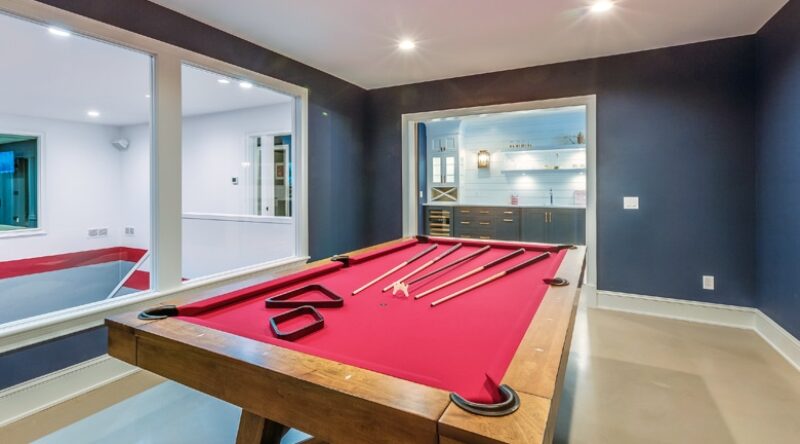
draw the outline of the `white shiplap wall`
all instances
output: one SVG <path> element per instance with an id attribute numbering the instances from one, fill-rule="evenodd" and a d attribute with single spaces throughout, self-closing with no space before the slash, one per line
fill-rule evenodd
<path id="1" fill-rule="evenodd" d="M 470 117 L 457 121 L 428 122 L 429 147 L 432 139 L 445 134 L 459 133 L 460 162 L 459 167 L 459 204 L 510 205 L 512 194 L 519 196 L 519 205 L 550 205 L 550 190 L 553 190 L 553 205 L 568 206 L 580 204 L 580 198 L 576 199 L 576 191 L 586 193 L 586 171 L 568 170 L 586 164 L 586 150 L 544 151 L 529 154 L 508 152 L 545 149 L 574 144 L 579 131 L 586 135 L 586 107 L 565 108 Z M 491 154 L 490 168 L 486 169 L 477 169 L 477 154 L 478 150 L 488 150 Z M 557 163 L 561 169 L 553 171 L 503 171 L 531 167 L 551 167 Z M 534 148 L 509 148 L 518 144 L 532 144 Z M 556 162 L 556 151 L 560 155 Z"/>

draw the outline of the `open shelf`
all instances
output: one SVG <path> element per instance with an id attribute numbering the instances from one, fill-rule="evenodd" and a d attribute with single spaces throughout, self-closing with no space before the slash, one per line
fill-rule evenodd
<path id="1" fill-rule="evenodd" d="M 501 170 L 501 173 L 514 173 L 537 172 L 567 172 L 586 171 L 586 168 L 525 168 L 521 168 L 517 169 L 507 169 Z"/>
<path id="2" fill-rule="evenodd" d="M 586 145 L 584 144 L 580 145 L 576 144 L 571 145 L 556 145 L 536 147 L 532 149 L 522 150 L 515 150 L 501 151 L 505 154 L 529 154 L 541 152 L 554 151 L 586 151 Z"/>

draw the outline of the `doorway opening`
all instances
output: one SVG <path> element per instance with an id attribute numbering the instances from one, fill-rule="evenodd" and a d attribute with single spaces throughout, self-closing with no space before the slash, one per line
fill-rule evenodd
<path id="1" fill-rule="evenodd" d="M 592 96 L 581 97 L 406 114 L 402 116 L 403 140 L 403 230 L 406 237 L 421 234 L 449 237 L 560 244 L 587 245 L 587 267 L 586 286 L 596 289 L 596 98 Z"/>
<path id="2" fill-rule="evenodd" d="M 253 215 L 258 216 L 291 217 L 292 213 L 292 139 L 291 134 L 258 134 L 248 136 L 248 163 L 253 166 L 245 179 L 249 182 L 245 185 L 251 190 L 252 198 L 247 200 L 253 204 Z"/>

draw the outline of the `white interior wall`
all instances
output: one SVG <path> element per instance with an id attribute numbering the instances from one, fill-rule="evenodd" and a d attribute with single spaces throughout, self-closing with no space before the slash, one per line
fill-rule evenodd
<path id="1" fill-rule="evenodd" d="M 123 245 L 143 249 L 148 249 L 150 244 L 150 159 L 151 129 L 149 124 L 120 127 L 119 137 L 127 139 L 130 144 L 128 149 L 121 152 L 121 190 L 122 202 L 121 215 L 123 223 Z M 124 235 L 124 227 L 130 227 L 134 229 L 134 235 Z"/>
<path id="2" fill-rule="evenodd" d="M 244 178 L 243 162 L 247 161 L 246 140 L 248 134 L 282 132 L 291 134 L 292 122 L 291 103 L 255 108 L 187 117 L 183 121 L 183 166 L 182 179 L 183 211 L 183 274 L 185 278 L 195 278 L 294 255 L 294 222 L 290 220 L 227 217 L 222 215 L 241 215 L 250 211 L 247 189 L 242 183 L 233 186 L 231 177 Z M 125 152 L 122 177 L 126 198 L 122 212 L 126 222 L 135 228 L 135 236 L 125 240 L 130 244 L 144 248 L 149 242 L 149 186 L 138 185 L 138 178 L 147 176 L 149 169 L 150 138 L 149 127 L 144 125 L 122 127 L 120 134 L 131 142 L 129 150 Z"/>
<path id="3" fill-rule="evenodd" d="M 42 134 L 44 138 L 42 170 L 44 174 L 44 185 L 40 196 L 42 210 L 39 216 L 44 233 L 32 236 L 0 238 L 0 261 L 12 260 L 112 247 L 121 245 L 121 187 L 120 172 L 121 154 L 109 143 L 118 135 L 118 128 L 111 126 L 70 122 L 59 120 L 0 114 L 0 133 Z M 110 229 L 107 238 L 88 238 L 88 229 L 103 227 Z"/>
<path id="4" fill-rule="evenodd" d="M 45 139 L 43 168 L 44 178 L 42 222 L 46 233 L 40 235 L 0 239 L 0 261 L 34 257 L 120 246 L 148 249 L 150 242 L 150 125 L 118 127 L 7 115 L 0 115 L 0 133 L 42 133 Z M 240 214 L 249 209 L 245 185 L 231 185 L 231 177 L 242 177 L 243 163 L 246 159 L 246 135 L 254 133 L 291 132 L 291 103 L 184 118 L 184 154 L 183 193 L 185 213 L 204 213 L 184 219 L 184 273 L 187 278 L 197 277 L 294 255 L 294 225 L 292 221 L 274 219 L 254 220 L 238 220 L 209 216 L 213 214 Z M 88 228 L 107 227 L 110 234 L 105 238 L 88 238 Z M 119 151 L 109 143 L 120 136 L 130 140 L 129 150 Z M 125 226 L 134 227 L 134 236 L 124 235 Z"/>
<path id="5" fill-rule="evenodd" d="M 242 183 L 246 169 L 253 166 L 242 166 L 248 159 L 246 155 L 246 139 L 248 134 L 282 132 L 291 134 L 292 124 L 291 102 L 263 107 L 183 118 L 183 213 L 240 214 L 250 214 L 252 202 L 248 201 L 247 187 Z M 234 176 L 240 179 L 240 185 L 232 185 L 231 180 Z"/>
<path id="6" fill-rule="evenodd" d="M 579 131 L 586 135 L 586 114 L 583 108 L 570 108 L 566 110 L 549 110 L 492 115 L 462 119 L 427 122 L 428 154 L 432 152 L 433 139 L 448 135 L 457 135 L 459 151 L 459 204 L 497 205 L 511 205 L 511 194 L 519 197 L 518 205 L 549 206 L 551 189 L 553 194 L 553 206 L 585 206 L 585 197 L 576 196 L 576 191 L 586 193 L 586 171 L 569 170 L 578 165 L 586 166 L 586 151 L 542 151 L 530 154 L 512 152 L 526 149 L 509 148 L 510 144 L 532 144 L 534 149 L 551 148 L 568 144 L 567 136 L 576 137 Z M 488 150 L 491 154 L 490 168 L 482 169 L 477 168 L 477 155 L 479 150 Z M 555 171 L 507 171 L 524 167 L 548 168 L 558 164 L 561 169 Z"/>

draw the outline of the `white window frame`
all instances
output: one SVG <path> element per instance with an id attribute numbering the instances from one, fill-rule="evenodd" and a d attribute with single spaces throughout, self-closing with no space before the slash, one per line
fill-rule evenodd
<path id="1" fill-rule="evenodd" d="M 37 157 L 36 161 L 37 165 L 37 228 L 22 228 L 12 231 L 0 232 L 0 242 L 3 239 L 46 235 L 47 212 L 43 211 L 46 199 L 45 176 L 46 165 L 45 160 L 45 141 L 46 137 L 44 132 L 33 132 L 24 130 L 8 129 L 0 127 L 0 134 L 7 134 L 32 137 L 37 137 Z"/>
<path id="2" fill-rule="evenodd" d="M 0 12 L 47 26 L 55 26 L 78 34 L 149 54 L 153 61 L 152 89 L 150 190 L 151 194 L 151 290 L 119 298 L 87 304 L 0 325 L 0 353 L 100 325 L 110 315 L 156 304 L 166 300 L 180 300 L 224 286 L 244 285 L 250 279 L 273 276 L 288 269 L 295 269 L 308 261 L 308 89 L 89 18 L 38 2 L 13 0 L 0 0 Z M 229 271 L 185 282 L 181 281 L 181 150 L 181 67 L 184 63 L 267 87 L 294 98 L 293 143 L 297 154 L 294 167 L 295 183 L 293 206 L 296 227 L 295 256 L 288 258 Z"/>
<path id="3" fill-rule="evenodd" d="M 416 148 L 416 124 L 427 120 L 485 114 L 578 106 L 585 106 L 587 110 L 587 178 L 586 234 L 587 252 L 587 270 L 584 286 L 590 299 L 595 299 L 597 284 L 597 149 L 596 95 L 583 96 L 546 100 L 523 102 L 405 114 L 401 115 L 402 151 L 402 180 L 403 236 L 412 236 L 420 234 L 419 219 L 419 189 L 417 168 L 418 154 Z"/>

